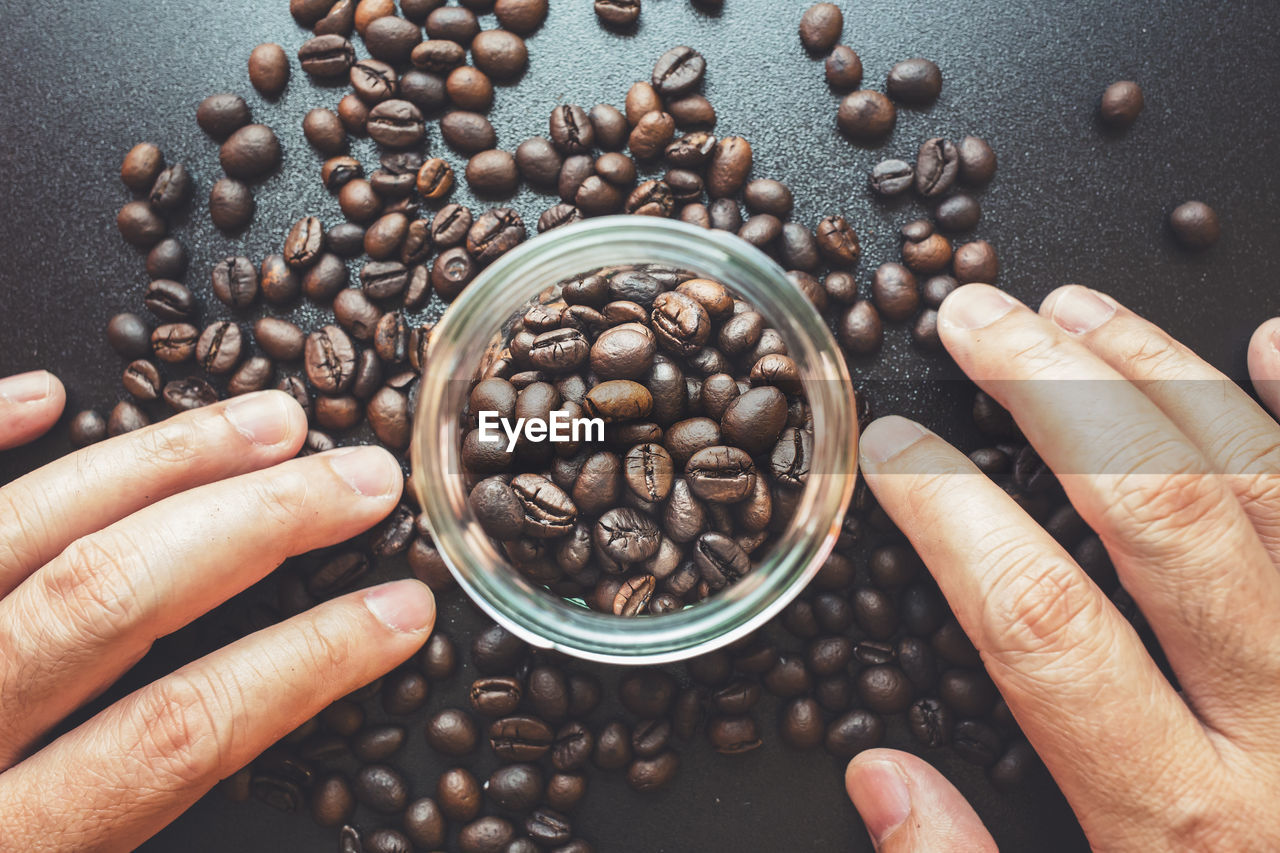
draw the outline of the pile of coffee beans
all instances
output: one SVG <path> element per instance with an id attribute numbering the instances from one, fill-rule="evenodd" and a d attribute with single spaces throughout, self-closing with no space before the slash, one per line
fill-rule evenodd
<path id="1" fill-rule="evenodd" d="M 300 121 L 309 148 L 283 156 L 274 133 L 237 93 L 210 94 L 195 110 L 199 127 L 221 146 L 208 201 L 212 222 L 231 235 L 252 226 L 254 183 L 306 157 L 342 216 L 297 210 L 295 222 L 277 222 L 279 250 L 261 259 L 233 252 L 193 276 L 184 244 L 169 231 L 197 182 L 147 142 L 127 153 L 120 175 L 133 195 L 118 216 L 122 237 L 147 252 L 139 310 L 109 320 L 107 342 L 120 356 L 125 397 L 108 415 L 84 410 L 70 424 L 77 447 L 224 397 L 275 386 L 293 395 L 311 422 L 304 455 L 352 442 L 378 442 L 404 458 L 433 321 L 484 267 L 537 231 L 608 213 L 664 216 L 735 233 L 775 258 L 833 327 L 854 372 L 880 351 L 885 323 L 907 323 L 920 347 L 937 348 L 936 308 L 960 283 L 998 279 L 996 250 L 974 234 L 983 217 L 977 194 L 995 176 L 997 155 L 980 137 L 931 138 L 872 167 L 872 194 L 919 204 L 900 227 L 900 258 L 878 259 L 859 283 L 862 248 L 855 225 L 837 211 L 809 225 L 791 219 L 795 199 L 785 182 L 754 174 L 752 143 L 724 130 L 702 89 L 708 63 L 693 47 L 673 46 L 614 104 L 556 105 L 546 133 L 505 150 L 485 113 L 525 71 L 528 37 L 545 22 L 545 0 L 290 0 L 289 11 L 301 27 L 295 62 L 282 45 L 259 45 L 248 59 L 248 77 L 276 127 Z M 228 796 L 307 813 L 334 832 L 343 853 L 425 850 L 590 853 L 595 832 L 573 817 L 597 774 L 620 773 L 635 792 L 659 790 L 677 779 L 681 751 L 707 747 L 731 755 L 766 747 L 774 731 L 785 748 L 828 752 L 834 777 L 848 758 L 902 729 L 925 751 L 945 748 L 983 768 L 997 790 L 1014 790 L 1038 773 L 1038 762 L 928 572 L 864 485 L 858 485 L 835 549 L 809 587 L 769 626 L 678 667 L 619 671 L 533 650 L 495 625 L 466 638 L 446 619 L 413 662 L 326 709 L 223 785 Z M 718 285 L 671 269 L 608 269 L 567 283 L 556 298 L 530 307 L 515 326 L 507 358 L 473 390 L 471 416 L 483 405 L 505 414 L 564 412 L 609 417 L 603 448 L 496 450 L 464 437 L 475 511 L 510 559 L 534 581 L 608 613 L 656 615 L 700 599 L 740 576 L 790 511 L 813 439 L 793 363 L 764 317 Z M 442 613 L 467 610 L 421 516 L 405 502 L 369 534 L 287 563 L 276 575 L 276 601 L 247 611 L 239 630 L 254 631 L 340 593 L 410 571 L 442 595 Z M 1160 653 L 1105 552 L 1004 409 L 978 392 L 971 415 L 985 442 L 970 458 L 1063 545 Z M 884 70 L 884 92 L 863 88 L 863 61 L 843 38 L 841 8 L 821 2 L 799 17 L 799 40 L 840 98 L 835 125 L 853 142 L 877 145 L 892 135 L 898 110 L 929 107 L 942 93 L 942 71 L 930 60 L 910 57 Z M 1220 233 L 1216 213 L 1194 201 L 1174 210 L 1168 225 L 1188 248 L 1208 247 Z M 477 198 L 508 199 L 523 185 L 550 196 L 545 210 L 473 209 L 450 198 L 461 176 Z M 1117 83 L 1103 96 L 1098 117 L 1112 129 L 1132 125 L 1143 105 L 1137 84 Z M 328 106 L 289 116 L 281 93 L 308 80 L 346 89 Z M 636 26 L 641 0 L 601 0 L 579 11 L 623 30 Z M 438 761 L 407 773 L 409 744 L 422 741 Z M 352 137 L 373 139 L 376 163 L 353 156 Z M 873 417 L 874 388 L 858 396 L 860 424 Z"/>
<path id="2" fill-rule="evenodd" d="M 535 301 L 513 324 L 499 361 L 472 387 L 460 457 L 471 487 L 469 503 L 482 528 L 497 542 L 514 568 L 534 583 L 603 612 L 627 617 L 668 613 L 706 598 L 750 573 L 788 522 L 808 478 L 813 442 L 812 421 L 797 367 L 781 338 L 760 312 L 717 281 L 659 267 L 618 267 L 593 271 L 563 283 L 552 298 Z M 601 434 L 589 438 L 570 432 L 566 441 L 513 440 L 495 427 L 485 428 L 484 417 L 549 424 L 557 411 L 566 423 L 596 418 Z"/>

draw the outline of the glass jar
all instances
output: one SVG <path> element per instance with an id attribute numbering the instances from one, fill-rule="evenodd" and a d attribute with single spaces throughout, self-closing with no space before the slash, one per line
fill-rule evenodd
<path id="1" fill-rule="evenodd" d="M 551 230 L 503 255 L 466 287 L 433 331 L 412 440 L 412 483 L 440 553 L 462 589 L 495 621 L 528 643 L 585 659 L 624 664 L 653 664 L 692 657 L 730 643 L 756 629 L 785 607 L 820 569 L 837 537 L 855 482 L 857 424 L 849 375 L 832 335 L 809 300 L 766 255 L 736 236 L 654 217 L 612 215 Z M 750 304 L 778 331 L 799 368 L 815 426 L 809 478 L 788 525 L 750 573 L 703 601 L 673 613 L 629 618 L 596 612 L 553 595 L 516 572 L 483 530 L 469 507 L 467 483 L 461 468 L 461 421 L 475 376 L 496 359 L 513 322 L 532 302 L 572 277 L 604 267 L 635 264 L 667 266 L 721 282 Z"/>

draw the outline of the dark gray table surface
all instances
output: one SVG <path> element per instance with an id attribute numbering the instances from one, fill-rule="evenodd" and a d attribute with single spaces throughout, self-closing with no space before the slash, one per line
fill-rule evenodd
<path id="1" fill-rule="evenodd" d="M 878 263 L 896 257 L 896 229 L 920 208 L 876 203 L 865 190 L 865 170 L 885 155 L 909 156 L 926 136 L 974 133 L 989 139 L 1000 155 L 1000 174 L 982 198 L 985 214 L 978 233 L 998 247 L 1002 263 L 1001 285 L 1033 303 L 1058 284 L 1075 281 L 1109 291 L 1177 335 L 1235 378 L 1244 377 L 1245 343 L 1256 323 L 1280 310 L 1274 258 L 1280 175 L 1268 162 L 1278 127 L 1280 6 L 1270 0 L 1170 0 L 1144 3 L 880 0 L 845 4 L 845 41 L 861 54 L 869 85 L 878 88 L 893 61 L 921 54 L 940 63 L 946 82 L 940 102 L 928 111 L 903 110 L 894 136 L 879 150 L 856 149 L 834 131 L 835 98 L 824 84 L 821 63 L 805 56 L 794 33 L 805 0 L 726 0 L 723 14 L 708 17 L 683 0 L 646 0 L 641 27 L 623 36 L 600 30 L 586 0 L 554 0 L 548 23 L 529 42 L 532 63 L 519 85 L 500 87 L 492 116 L 505 149 L 545 130 L 550 108 L 561 102 L 617 104 L 667 46 L 689 43 L 708 57 L 706 92 L 719 110 L 719 132 L 747 135 L 756 150 L 754 175 L 782 178 L 796 191 L 796 219 L 811 224 L 828 212 L 843 212 L 864 236 L 863 282 Z M 101 340 L 105 319 L 119 310 L 141 311 L 142 259 L 116 235 L 113 217 L 128 196 L 117 177 L 120 157 L 135 141 L 152 140 L 195 173 L 198 201 L 177 229 L 192 251 L 191 281 L 205 296 L 206 316 L 221 316 L 206 287 L 210 263 L 233 250 L 258 259 L 274 249 L 288 224 L 306 212 L 338 219 L 337 206 L 318 184 L 318 159 L 301 139 L 300 118 L 310 107 L 334 104 L 341 90 L 312 88 L 295 66 L 292 87 L 279 102 L 266 103 L 248 86 L 244 62 L 255 43 L 277 40 L 292 54 L 304 36 L 288 16 L 286 0 L 48 0 L 0 11 L 0 51 L 8 60 L 0 95 L 0 375 L 45 366 L 68 385 L 69 411 L 115 404 L 121 362 Z M 576 823 L 601 851 L 829 851 L 870 849 L 854 811 L 843 796 L 838 764 L 821 754 L 793 754 L 771 736 L 763 750 L 736 758 L 686 746 L 677 783 L 655 797 L 632 797 L 619 777 L 596 773 Z M 283 139 L 285 168 L 258 187 L 258 218 L 244 235 L 228 241 L 209 226 L 202 202 L 217 173 L 216 146 L 194 126 L 194 105 L 215 91 L 239 91 Z M 946 359 L 914 350 L 905 327 L 891 327 L 880 357 L 854 366 L 856 383 L 876 383 L 876 410 L 908 413 L 961 442 L 971 439 L 958 416 L 970 392 L 956 378 Z M 236 806 L 209 796 L 146 847 L 154 851 L 335 850 L 332 833 L 254 803 Z M 981 773 L 940 752 L 930 755 L 971 797 L 1006 851 L 1081 850 L 1086 845 L 1062 799 L 1047 785 L 996 796 Z M 1167 210 L 1190 197 L 1216 206 L 1225 231 L 1220 245 L 1200 257 L 1180 252 L 1163 226 Z M 237 601 L 213 618 L 167 641 L 125 680 L 138 685 L 234 631 Z M 1119 137 L 1100 132 L 1093 114 L 1104 85 L 1126 77 L 1142 82 L 1148 105 L 1136 127 Z M 2 482 L 67 450 L 65 421 L 47 439 L 0 457 Z M 420 715 L 401 765 L 423 793 L 443 766 L 422 743 Z M 480 621 L 456 596 L 441 607 L 441 627 L 463 643 Z M 514 203 L 531 222 L 550 200 L 523 189 Z M 461 675 L 431 702 L 433 709 L 462 702 Z M 460 761 L 488 773 L 487 755 Z M 757 717 L 771 728 L 774 708 L 768 701 Z M 365 163 L 374 161 L 368 142 L 355 146 Z M 891 743 L 909 742 L 895 727 Z M 610 685 L 617 674 L 596 668 Z M 432 151 L 445 150 L 433 130 Z"/>

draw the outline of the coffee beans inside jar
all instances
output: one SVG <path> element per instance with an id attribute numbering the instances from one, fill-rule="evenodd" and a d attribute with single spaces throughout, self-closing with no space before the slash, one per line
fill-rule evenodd
<path id="1" fill-rule="evenodd" d="M 462 465 L 470 483 L 470 510 L 513 568 L 534 584 L 580 604 L 622 617 L 654 614 L 693 604 L 740 580 L 760 565 L 806 485 L 813 444 L 813 425 L 798 368 L 763 314 L 719 282 L 659 266 L 621 266 L 597 270 L 568 280 L 533 302 L 511 324 L 498 363 L 473 383 L 461 438 Z M 766 336 L 775 342 L 763 353 L 759 347 Z"/>

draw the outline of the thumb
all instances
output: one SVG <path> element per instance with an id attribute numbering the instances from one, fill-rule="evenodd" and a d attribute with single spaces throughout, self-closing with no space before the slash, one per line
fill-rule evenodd
<path id="1" fill-rule="evenodd" d="M 997 846 L 979 818 L 961 794 L 933 767 L 913 755 L 888 749 L 872 749 L 861 753 L 851 761 L 846 771 L 846 790 L 863 819 L 878 853 L 994 853 Z"/>
<path id="2" fill-rule="evenodd" d="M 1252 382 L 1259 397 L 1274 416 L 1280 417 L 1280 318 L 1274 318 L 1260 325 L 1252 336 L 1248 350 L 1248 367 Z"/>

